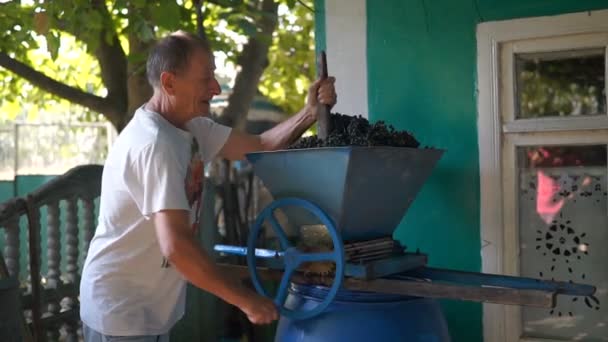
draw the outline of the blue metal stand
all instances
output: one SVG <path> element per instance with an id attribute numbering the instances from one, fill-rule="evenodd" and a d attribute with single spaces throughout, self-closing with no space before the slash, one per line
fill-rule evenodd
<path id="1" fill-rule="evenodd" d="M 595 294 L 596 288 L 590 285 L 569 283 L 527 278 L 438 269 L 425 267 L 427 259 L 425 254 L 411 253 L 403 253 L 360 263 L 347 263 L 345 255 L 345 246 L 331 218 L 318 206 L 304 199 L 292 198 L 285 198 L 274 201 L 260 213 L 249 234 L 247 247 L 218 245 L 213 248 L 219 252 L 246 256 L 250 276 L 257 291 L 262 295 L 269 297 L 262 285 L 256 264 L 256 258 L 271 259 L 270 268 L 280 269 L 283 273 L 277 293 L 274 300 L 282 315 L 292 320 L 309 319 L 325 311 L 332 304 L 343 283 L 348 289 L 369 292 L 389 293 L 432 298 L 449 298 L 485 302 L 546 307 L 555 306 L 555 295 L 566 295 L 587 296 Z M 274 215 L 274 210 L 288 207 L 296 207 L 306 210 L 316 216 L 327 228 L 332 239 L 334 250 L 330 252 L 314 253 L 302 253 L 292 246 Z M 285 305 L 292 275 L 303 262 L 334 261 L 336 266 L 334 279 L 326 297 L 315 307 L 308 306 L 290 309 Z M 279 241 L 281 250 L 255 249 L 256 241 L 265 221 L 269 222 Z M 353 282 L 351 278 L 362 279 Z M 350 278 L 344 282 L 345 276 Z"/>

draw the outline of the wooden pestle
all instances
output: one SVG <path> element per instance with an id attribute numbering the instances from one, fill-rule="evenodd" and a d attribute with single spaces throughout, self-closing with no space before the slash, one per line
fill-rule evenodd
<path id="1" fill-rule="evenodd" d="M 326 140 L 331 130 L 331 122 L 329 118 L 330 112 L 330 106 L 319 103 L 317 105 L 317 111 L 318 115 L 317 122 L 317 134 L 320 139 Z M 328 75 L 327 66 L 326 55 L 325 51 L 321 51 L 318 60 L 317 70 L 318 78 L 323 79 L 327 79 Z"/>

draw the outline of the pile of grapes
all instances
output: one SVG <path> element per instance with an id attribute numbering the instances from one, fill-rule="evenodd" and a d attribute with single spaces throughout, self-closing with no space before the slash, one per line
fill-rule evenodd
<path id="1" fill-rule="evenodd" d="M 417 148 L 420 144 L 411 134 L 405 131 L 396 131 L 392 125 L 386 125 L 382 120 L 370 125 L 368 120 L 360 116 L 355 117 L 332 112 L 329 117 L 331 130 L 326 140 L 321 140 L 317 136 L 303 137 L 289 147 L 291 149 L 298 149 L 322 147 L 355 146 L 379 146 L 410 147 Z"/>

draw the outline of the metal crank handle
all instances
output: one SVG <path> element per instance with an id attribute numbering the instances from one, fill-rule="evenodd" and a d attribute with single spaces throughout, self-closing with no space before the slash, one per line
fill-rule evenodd
<path id="1" fill-rule="evenodd" d="M 230 245 L 220 245 L 214 245 L 214 250 L 218 252 L 234 255 L 247 256 L 247 247 L 243 247 Z M 279 258 L 283 257 L 285 252 L 281 251 L 272 250 L 266 249 L 259 249 L 255 248 L 255 256 L 259 258 L 264 258 L 268 259 Z"/>

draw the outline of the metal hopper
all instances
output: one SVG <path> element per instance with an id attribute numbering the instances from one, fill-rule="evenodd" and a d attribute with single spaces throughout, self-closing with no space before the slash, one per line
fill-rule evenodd
<path id="1" fill-rule="evenodd" d="M 344 241 L 360 241 L 391 236 L 430 174 L 444 150 L 397 147 L 361 147 L 349 146 L 253 153 L 247 155 L 247 159 L 252 163 L 255 172 L 262 180 L 273 196 L 275 200 L 288 197 L 305 198 L 321 207 L 329 215 Z M 318 223 L 318 219 L 300 210 L 287 208 L 286 214 L 292 224 L 301 226 Z"/>

